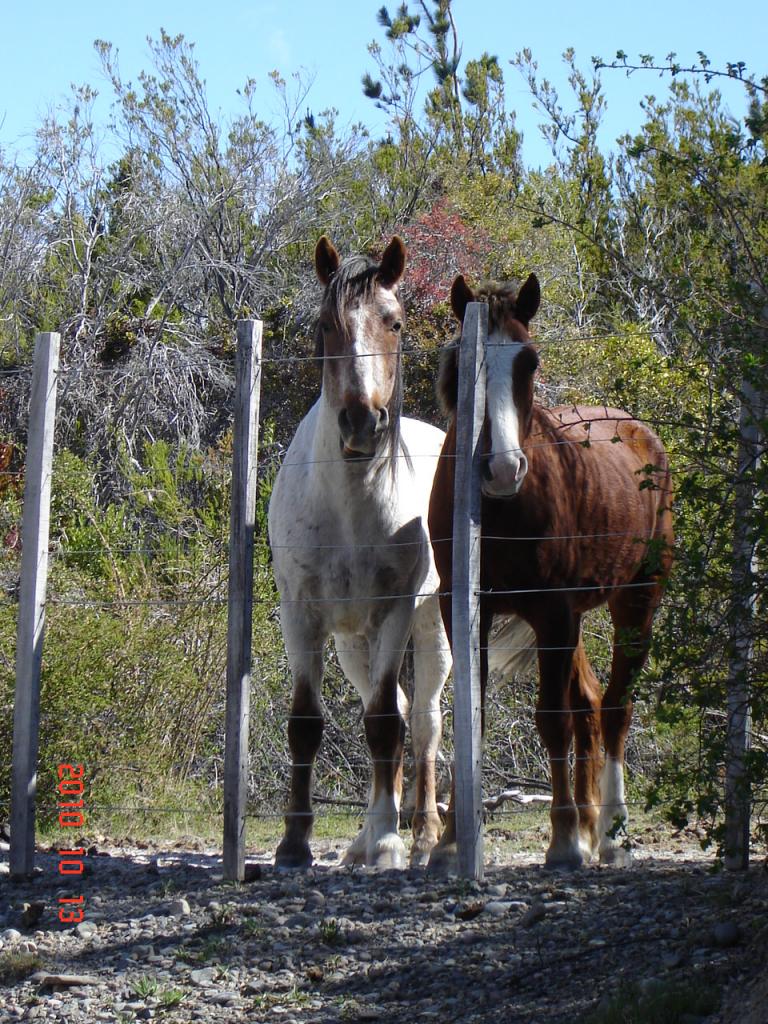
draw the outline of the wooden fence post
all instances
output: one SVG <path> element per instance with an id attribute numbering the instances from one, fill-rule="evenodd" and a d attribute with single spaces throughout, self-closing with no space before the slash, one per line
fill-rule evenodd
<path id="1" fill-rule="evenodd" d="M 452 589 L 452 634 L 453 656 L 456 825 L 459 871 L 462 876 L 478 880 L 483 878 L 481 705 L 479 616 L 481 508 L 480 443 L 485 410 L 485 349 L 488 325 L 488 304 L 471 302 L 466 307 L 460 348 L 454 503 Z"/>
<path id="2" fill-rule="evenodd" d="M 758 566 L 754 525 L 756 493 L 754 478 L 760 459 L 760 420 L 765 403 L 753 386 L 745 381 L 742 386 L 740 418 L 740 438 L 735 495 L 733 546 L 731 648 L 727 700 L 724 863 L 728 870 L 747 870 L 749 863 L 751 788 L 745 761 L 751 746 L 750 664 L 752 653 L 756 596 L 755 579 Z"/>
<path id="3" fill-rule="evenodd" d="M 36 337 L 29 417 L 22 529 L 22 549 L 16 655 L 16 671 L 12 763 L 10 873 L 13 878 L 23 878 L 33 874 L 35 846 L 35 809 L 39 736 L 39 707 L 47 580 L 52 466 L 60 340 L 59 333 L 41 333 Z"/>
<path id="4" fill-rule="evenodd" d="M 233 460 L 231 499 L 228 601 L 226 727 L 225 743 L 223 862 L 224 876 L 229 880 L 243 880 L 245 863 L 245 816 L 248 781 L 248 751 L 253 595 L 253 572 L 261 366 L 262 322 L 242 319 L 237 324 L 236 387 L 234 417 Z"/>

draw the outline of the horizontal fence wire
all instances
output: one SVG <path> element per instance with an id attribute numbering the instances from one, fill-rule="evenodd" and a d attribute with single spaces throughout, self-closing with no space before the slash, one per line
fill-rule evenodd
<path id="1" fill-rule="evenodd" d="M 547 448 L 562 447 L 568 445 L 589 448 L 597 444 L 614 444 L 633 445 L 647 447 L 646 440 L 638 438 L 621 438 L 618 433 L 608 438 L 562 438 L 558 440 L 535 443 L 524 442 L 519 448 L 502 449 L 497 451 L 481 453 L 481 457 L 497 457 L 502 455 Z M 447 453 L 412 453 L 404 449 L 400 454 L 351 457 L 343 459 L 343 465 L 382 463 L 394 460 L 404 460 L 435 459 L 452 460 L 458 458 L 455 452 Z M 280 468 L 298 468 L 318 465 L 339 464 L 341 459 L 337 456 L 297 460 L 283 460 Z M 646 422 L 635 417 L 624 419 L 609 419 L 581 420 L 563 425 L 564 428 L 572 428 L 592 423 L 601 424 L 609 422 L 624 423 Z M 660 447 L 656 449 L 648 449 L 653 454 L 667 456 L 666 448 Z M 663 472 L 663 467 L 652 466 L 648 469 L 648 473 Z"/>
<path id="2" fill-rule="evenodd" d="M 378 550 L 387 551 L 399 548 L 412 548 L 422 541 L 386 541 L 361 544 L 271 544 L 266 537 L 258 537 L 254 539 L 254 548 L 272 551 L 323 551 Z M 536 536 L 517 535 L 509 537 L 493 534 L 482 534 L 482 540 L 500 543 L 526 541 L 539 544 L 549 541 L 599 541 L 631 536 L 638 544 L 646 544 L 654 538 L 642 537 L 634 530 L 617 530 L 600 534 L 548 534 Z M 114 545 L 83 548 L 77 546 L 71 548 L 53 541 L 51 545 L 50 557 L 54 559 L 90 555 L 135 555 L 158 557 L 159 545 L 140 547 Z M 194 544 L 195 537 L 179 539 L 177 550 L 182 555 L 189 554 L 188 543 Z M 453 537 L 436 537 L 429 540 L 433 547 L 439 544 L 453 544 Z M 14 547 L 0 550 L 0 556 L 13 557 L 20 550 Z M 228 538 L 210 538 L 212 544 L 227 545 Z M 168 545 L 168 538 L 162 537 L 162 545 Z"/>
<path id="3" fill-rule="evenodd" d="M 665 581 L 653 580 L 649 581 L 598 585 L 588 584 L 575 584 L 567 586 L 549 586 L 538 588 L 484 589 L 474 591 L 474 596 L 505 596 L 530 593 L 599 591 L 612 592 L 616 590 L 659 585 Z M 225 597 L 187 598 L 151 598 L 136 600 L 128 598 L 101 599 L 97 598 L 71 598 L 54 596 L 47 599 L 50 603 L 62 605 L 82 605 L 103 604 L 108 607 L 113 604 L 120 605 L 146 604 L 161 606 L 177 604 L 182 605 L 207 603 L 218 604 L 226 601 Z M 420 591 L 386 595 L 381 594 L 300 598 L 282 598 L 282 604 L 322 604 L 332 602 L 344 603 L 350 601 L 398 601 L 406 599 L 422 599 L 452 596 L 452 590 Z M 271 600 L 263 598 L 254 598 L 254 604 L 274 604 Z M 68 555 L 74 557 L 81 553 L 76 549 Z M 166 571 L 172 571 L 172 567 L 165 567 Z M 219 585 L 223 586 L 225 581 L 221 580 Z"/>
<path id="4" fill-rule="evenodd" d="M 499 542 L 536 542 L 586 540 L 633 537 L 638 543 L 646 543 L 653 538 L 642 537 L 635 531 L 617 531 L 588 534 L 511 535 L 481 534 L 481 540 Z M 394 549 L 400 547 L 411 548 L 421 543 L 422 540 L 394 542 L 347 544 L 272 544 L 265 538 L 256 538 L 256 544 L 275 550 L 347 550 Z M 441 544 L 453 543 L 453 536 L 449 537 L 430 538 L 430 542 L 433 546 Z M 94 549 L 100 551 L 104 549 Z"/>
<path id="5" fill-rule="evenodd" d="M 578 755 L 568 754 L 563 756 L 551 757 L 544 755 L 548 763 L 589 763 L 594 762 L 600 764 L 604 763 L 604 758 L 602 754 L 590 755 Z M 368 765 L 374 765 L 396 766 L 400 764 L 399 758 L 372 758 L 362 759 L 357 764 L 358 768 Z M 414 758 L 408 758 L 407 765 L 416 766 L 420 764 L 435 764 L 435 758 Z M 317 761 L 300 762 L 286 761 L 285 765 L 295 768 L 314 768 Z M 350 765 L 354 767 L 356 762 L 352 761 Z"/>
<path id="6" fill-rule="evenodd" d="M 225 597 L 183 598 L 165 599 L 159 598 L 141 599 L 119 598 L 102 599 L 96 598 L 74 598 L 52 596 L 48 598 L 48 604 L 61 607 L 110 608 L 147 606 L 151 608 L 211 606 L 226 605 L 229 600 Z M 363 602 L 370 603 L 452 597 L 453 590 L 410 592 L 392 595 L 365 595 L 301 598 L 281 598 L 279 603 L 283 606 L 296 605 L 317 605 L 359 603 Z M 477 597 L 497 597 L 559 592 L 565 593 L 600 592 L 611 593 L 620 590 L 655 587 L 663 584 L 656 580 L 646 582 L 628 583 L 609 585 L 582 585 L 555 587 L 499 589 L 495 590 L 478 590 L 472 593 Z M 252 604 L 271 607 L 276 604 L 276 600 L 254 597 Z M 19 600 L 6 600 L 0 604 L 7 607 L 17 605 Z"/>
<path id="7" fill-rule="evenodd" d="M 355 550 L 393 550 L 399 548 L 412 548 L 422 543 L 422 539 L 407 541 L 348 543 L 306 543 L 272 544 L 266 536 L 254 537 L 254 545 L 257 549 L 314 551 Z M 632 538 L 638 543 L 647 543 L 655 538 L 642 537 L 634 530 L 582 534 L 510 535 L 482 534 L 481 540 L 500 543 L 507 542 L 583 541 L 603 539 Z M 130 546 L 66 547 L 53 540 L 51 558 L 59 558 L 102 554 L 110 556 L 118 555 L 125 556 L 135 555 L 156 557 L 160 553 L 157 545 L 149 544 L 143 547 Z M 194 547 L 195 534 L 177 540 L 179 554 L 189 554 L 189 543 Z M 228 548 L 228 538 L 223 537 L 205 538 L 213 544 L 222 544 L 222 552 Z M 453 537 L 429 538 L 432 546 L 453 543 Z M 163 547 L 168 544 L 168 538 L 164 535 L 159 542 Z M 11 554 L 16 548 L 10 548 L 7 553 Z"/>
<path id="8" fill-rule="evenodd" d="M 538 708 L 534 706 L 525 706 L 520 710 L 533 712 L 537 714 L 560 714 L 564 712 L 576 714 L 594 714 L 603 711 L 627 711 L 626 705 L 598 705 L 592 707 L 574 708 L 567 706 L 563 708 Z M 408 710 L 405 716 L 409 719 L 417 717 L 434 717 L 452 712 L 452 705 L 443 705 L 444 710 Z M 328 723 L 339 728 L 338 723 L 332 722 L 324 715 L 297 715 L 288 713 L 282 718 L 286 721 L 320 721 Z M 372 720 L 377 719 L 400 718 L 405 717 L 399 712 L 364 714 L 364 718 Z M 421 760 L 430 761 L 429 757 L 424 759 L 414 759 L 412 763 L 417 763 Z"/>
<path id="9" fill-rule="evenodd" d="M 149 806 L 90 804 L 87 812 L 201 816 L 217 817 L 223 815 L 223 809 L 215 808 L 192 809 L 188 807 Z M 484 812 L 496 818 L 538 811 L 548 811 L 578 808 L 589 809 L 616 808 L 617 802 L 603 804 L 598 801 L 591 803 L 574 803 L 553 806 L 544 800 L 533 800 L 518 807 L 504 810 L 484 807 Z M 347 816 L 357 818 L 391 817 L 387 812 L 367 811 L 367 804 L 357 801 L 314 796 L 313 801 L 322 806 L 333 805 L 350 808 Z M 315 821 L 332 818 L 330 814 L 316 811 L 262 811 L 247 809 L 246 816 L 255 820 L 270 820 L 281 821 L 287 817 L 297 818 L 312 817 Z M 645 802 L 625 800 L 621 803 L 628 808 L 645 808 Z M 59 805 L 37 805 L 40 810 L 54 814 L 60 810 Z M 514 797 L 506 797 L 504 804 L 517 802 Z M 343 816 L 343 812 L 334 812 L 333 817 Z M 542 780 L 541 787 L 550 785 Z"/>
<path id="10" fill-rule="evenodd" d="M 550 337 L 546 335 L 537 336 L 531 339 L 533 345 L 542 346 L 585 343 L 596 341 L 606 341 L 631 338 L 645 340 L 653 340 L 657 335 L 651 332 L 620 331 L 620 332 L 570 336 L 557 335 Z M 260 365 L 269 365 L 316 364 L 328 360 L 392 357 L 395 353 L 388 351 L 376 351 L 368 353 L 356 353 L 318 356 L 314 354 L 283 356 L 261 356 Z M 115 376 L 124 376 L 130 362 L 119 366 L 60 366 L 58 373 L 59 378 L 70 375 L 99 374 Z M 402 347 L 399 353 L 401 358 L 414 359 L 436 358 L 441 348 L 454 343 L 454 339 L 448 338 L 440 348 L 425 350 L 408 347 Z M 31 375 L 32 370 L 31 363 L 21 366 L 5 368 L 0 368 L 0 378 L 6 377 L 10 378 Z M 504 343 L 490 343 L 494 345 Z"/>
<path id="11" fill-rule="evenodd" d="M 315 354 L 280 356 L 263 354 L 259 362 L 260 366 L 320 365 L 321 363 L 367 359 L 392 358 L 396 356 L 405 361 L 412 360 L 417 361 L 438 360 L 441 351 L 458 343 L 456 338 L 448 338 L 441 345 L 429 350 L 404 346 L 397 354 L 390 351 L 354 352 L 319 356 Z M 617 332 L 575 336 L 558 335 L 551 337 L 544 335 L 531 338 L 531 344 L 535 347 L 559 346 L 598 341 L 612 341 L 631 338 L 653 340 L 655 334 L 642 332 Z M 95 375 L 120 379 L 130 375 L 132 365 L 129 360 L 119 365 L 111 366 L 80 365 L 74 366 L 60 365 L 57 374 L 58 379 L 65 380 L 70 377 L 79 378 Z M 32 377 L 32 363 L 0 370 L 0 378 Z M 488 342 L 486 347 L 505 347 L 509 342 Z M 706 366 L 705 360 L 692 364 L 688 362 L 687 366 L 695 365 Z M 571 385 L 563 384 L 554 386 L 565 388 Z"/>

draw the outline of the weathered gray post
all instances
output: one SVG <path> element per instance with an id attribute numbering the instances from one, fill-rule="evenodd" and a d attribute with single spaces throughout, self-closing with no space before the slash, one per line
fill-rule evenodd
<path id="1" fill-rule="evenodd" d="M 245 864 L 245 816 L 248 776 L 249 705 L 252 657 L 253 570 L 261 367 L 262 325 L 260 321 L 240 320 L 237 325 L 236 384 L 234 422 L 229 565 L 227 659 L 226 729 L 225 743 L 223 863 L 225 879 L 243 880 Z"/>
<path id="2" fill-rule="evenodd" d="M 757 569 L 757 558 L 754 522 L 756 493 L 754 479 L 760 457 L 760 420 L 764 403 L 754 387 L 745 381 L 742 386 L 740 421 L 740 438 L 735 495 L 733 547 L 731 649 L 727 701 L 724 865 L 730 870 L 746 870 L 749 865 L 749 848 L 751 792 L 745 761 L 751 746 L 750 666 L 756 598 L 755 580 Z"/>
<path id="3" fill-rule="evenodd" d="M 41 333 L 36 337 L 29 417 L 22 529 L 22 550 L 16 654 L 16 672 L 12 764 L 10 869 L 11 877 L 20 878 L 30 875 L 34 868 L 35 836 L 35 808 L 39 735 L 39 706 L 47 579 L 52 465 L 60 340 L 59 333 Z"/>
<path id="4" fill-rule="evenodd" d="M 460 348 L 454 503 L 452 586 L 452 634 L 453 656 L 456 825 L 459 871 L 462 876 L 478 880 L 483 878 L 482 798 L 482 757 L 479 620 L 481 498 L 480 453 L 479 447 L 485 411 L 485 349 L 488 325 L 488 304 L 472 302 L 466 307 Z"/>

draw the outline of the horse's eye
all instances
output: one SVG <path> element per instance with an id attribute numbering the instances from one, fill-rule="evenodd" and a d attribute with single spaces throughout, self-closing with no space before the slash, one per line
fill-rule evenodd
<path id="1" fill-rule="evenodd" d="M 332 329 L 331 324 L 326 321 L 320 321 L 320 328 L 323 333 L 329 333 Z"/>
<path id="2" fill-rule="evenodd" d="M 399 333 L 402 329 L 402 322 L 398 320 L 393 323 L 391 328 L 395 333 Z"/>

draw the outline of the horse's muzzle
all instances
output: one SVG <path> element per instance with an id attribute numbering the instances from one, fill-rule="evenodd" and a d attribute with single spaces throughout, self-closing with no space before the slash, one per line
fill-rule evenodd
<path id="1" fill-rule="evenodd" d="M 481 465 L 481 488 L 483 496 L 492 499 L 501 499 L 514 497 L 518 494 L 527 475 L 528 463 L 526 456 L 521 451 L 518 456 L 500 459 L 491 455 L 483 457 Z"/>
<path id="2" fill-rule="evenodd" d="M 375 410 L 361 404 L 354 404 L 342 409 L 338 417 L 340 433 L 340 445 L 343 457 L 349 459 L 372 458 L 376 453 L 379 442 L 389 423 L 389 415 L 386 408 Z"/>

